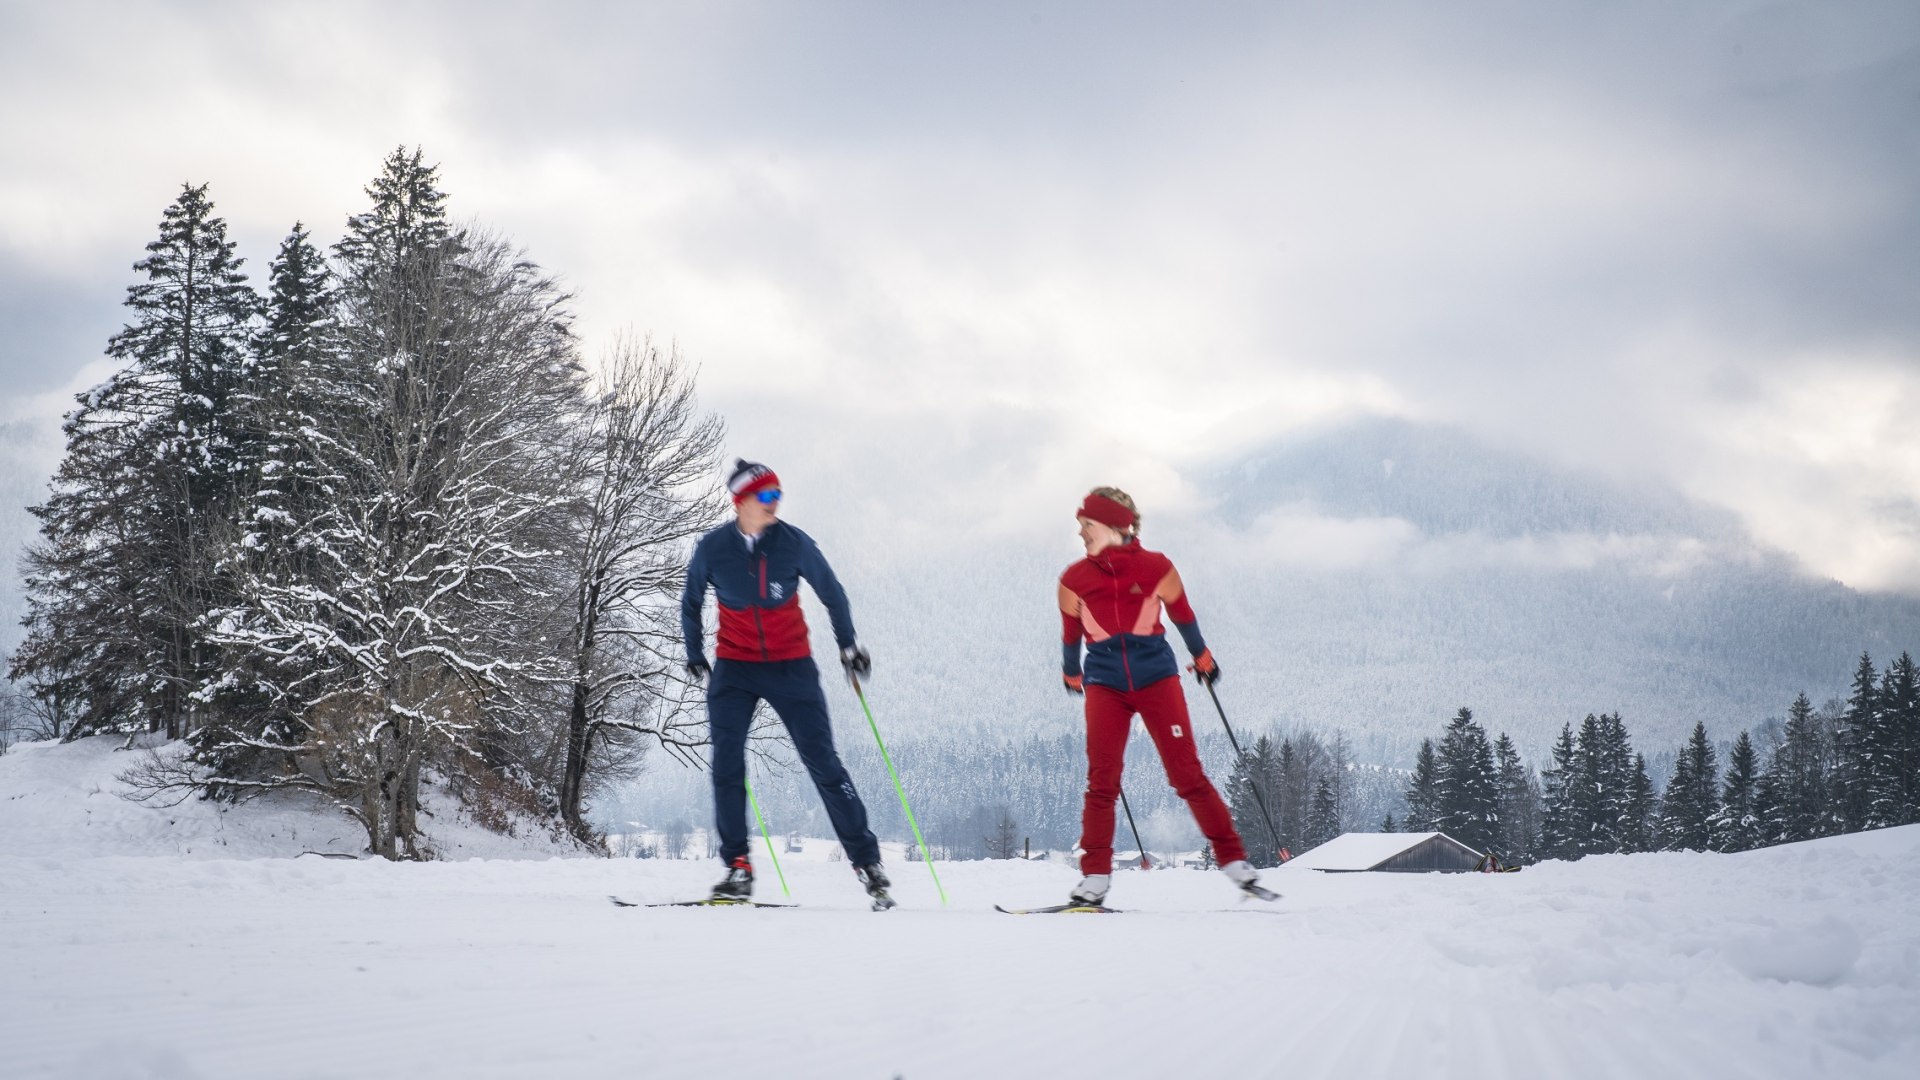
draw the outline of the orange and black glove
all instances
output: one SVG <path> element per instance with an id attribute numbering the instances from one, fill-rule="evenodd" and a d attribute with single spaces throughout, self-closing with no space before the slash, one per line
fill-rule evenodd
<path id="1" fill-rule="evenodd" d="M 1069 694 L 1085 695 L 1084 676 L 1079 674 L 1063 674 L 1063 684 Z"/>
<path id="2" fill-rule="evenodd" d="M 1209 687 L 1218 681 L 1220 674 L 1219 666 L 1212 656 L 1210 649 L 1206 649 L 1194 658 L 1193 663 L 1188 666 L 1188 670 L 1194 673 L 1198 681 L 1202 684 Z"/>

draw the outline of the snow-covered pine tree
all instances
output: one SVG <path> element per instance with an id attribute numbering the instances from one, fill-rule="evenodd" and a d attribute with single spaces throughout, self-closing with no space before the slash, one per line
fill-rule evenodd
<path id="1" fill-rule="evenodd" d="M 1540 857 L 1544 859 L 1573 859 L 1579 856 L 1579 808 L 1576 804 L 1580 767 L 1578 749 L 1571 724 L 1565 724 L 1552 749 L 1553 766 L 1543 772 L 1541 780 L 1543 804 Z"/>
<path id="2" fill-rule="evenodd" d="M 1279 799 L 1278 806 L 1269 805 L 1274 812 L 1279 830 L 1279 845 L 1292 852 L 1303 850 L 1307 815 L 1311 798 L 1311 780 L 1318 762 L 1319 740 L 1301 732 L 1282 739 L 1277 759 Z"/>
<path id="3" fill-rule="evenodd" d="M 1719 807 L 1713 820 L 1714 850 L 1726 852 L 1747 851 L 1764 844 L 1760 811 L 1759 783 L 1760 773 L 1756 752 L 1749 733 L 1742 731 L 1731 750 Z"/>
<path id="4" fill-rule="evenodd" d="M 1614 853 L 1633 850 L 1634 839 L 1642 830 L 1643 815 L 1648 805 L 1641 790 L 1644 779 L 1644 760 L 1636 767 L 1636 758 L 1622 717 L 1618 712 L 1599 716 L 1594 727 L 1594 741 L 1589 747 L 1583 737 L 1582 753 L 1587 759 L 1587 773 L 1593 784 L 1590 825 L 1585 848 L 1586 853 Z M 1650 781 L 1644 787 L 1650 791 Z"/>
<path id="5" fill-rule="evenodd" d="M 1499 844 L 1498 785 L 1491 749 L 1483 728 L 1474 721 L 1471 709 L 1461 707 L 1446 729 L 1439 748 L 1436 781 L 1436 828 L 1481 853 L 1492 849 Z"/>
<path id="6" fill-rule="evenodd" d="M 1540 783 L 1522 761 L 1514 744 L 1506 733 L 1502 732 L 1493 745 L 1498 797 L 1497 809 L 1499 824 L 1497 849 L 1506 863 L 1522 865 L 1536 861 L 1540 849 L 1543 812 Z"/>
<path id="7" fill-rule="evenodd" d="M 1302 849 L 1309 850 L 1340 835 L 1339 806 L 1333 776 L 1323 772 L 1317 781 L 1306 821 Z"/>
<path id="8" fill-rule="evenodd" d="M 1883 740 L 1879 702 L 1878 672 L 1869 654 L 1862 652 L 1836 736 L 1833 780 L 1834 794 L 1844 831 L 1856 831 L 1866 828 L 1870 817 L 1875 780 L 1874 765 L 1879 747 Z"/>
<path id="9" fill-rule="evenodd" d="M 148 728 L 178 739 L 202 722 L 196 696 L 220 666 L 203 629 L 204 619 L 226 599 L 213 556 L 231 525 L 238 479 L 250 469 L 236 402 L 258 303 L 204 185 L 187 185 L 163 214 L 159 234 L 134 268 L 145 279 L 129 288 L 126 304 L 136 315 L 108 344 L 107 355 L 123 365 L 104 384 L 81 396 L 64 424 L 68 447 L 45 504 L 34 508 L 43 538 L 27 555 L 28 637 L 14 657 L 12 672 L 72 711 L 69 735 Z"/>
<path id="10" fill-rule="evenodd" d="M 1432 739 L 1423 739 L 1406 792 L 1407 810 L 1402 826 L 1405 832 L 1429 832 L 1438 829 L 1440 808 L 1439 769 Z"/>
<path id="11" fill-rule="evenodd" d="M 1835 805 L 1828 778 L 1829 749 L 1820 723 L 1808 697 L 1803 691 L 1790 706 L 1781 744 L 1776 750 L 1767 771 L 1766 786 L 1769 793 L 1763 827 L 1770 843 L 1793 842 L 1831 834 Z"/>
<path id="12" fill-rule="evenodd" d="M 1358 785 L 1351 741 L 1343 730 L 1336 729 L 1324 742 L 1326 749 L 1326 760 L 1323 771 L 1330 780 L 1334 805 L 1335 837 L 1344 832 L 1355 819 L 1355 810 L 1358 800 Z"/>
<path id="13" fill-rule="evenodd" d="M 314 553 L 312 573 L 261 577 L 227 632 L 234 644 L 285 656 L 312 675 L 299 689 L 307 736 L 298 750 L 309 776 L 363 823 L 373 852 L 388 858 L 415 856 L 421 774 L 431 758 L 457 780 L 480 763 L 527 779 L 527 764 L 510 756 L 515 740 L 545 716 L 538 694 L 566 674 L 547 644 L 569 493 L 553 484 L 565 462 L 567 427 L 580 413 L 582 378 L 562 291 L 519 253 L 499 241 L 446 231 L 432 174 L 416 154 L 392 156 L 371 189 L 375 210 L 352 219 L 340 254 L 340 346 L 353 420 L 315 446 L 334 497 L 314 521 L 296 523 L 295 546 Z"/>
<path id="14" fill-rule="evenodd" d="M 1626 814 L 1623 820 L 1620 852 L 1640 852 L 1654 850 L 1658 806 L 1653 784 L 1648 772 L 1644 754 L 1635 752 L 1630 773 Z"/>
<path id="15" fill-rule="evenodd" d="M 1606 744 L 1606 718 L 1590 713 L 1585 717 L 1578 731 L 1571 786 L 1571 817 L 1573 849 L 1577 856 L 1617 850 L 1618 809 L 1612 805 L 1610 786 L 1613 780 L 1608 764 L 1608 748 Z M 1624 792 L 1624 775 L 1621 775 L 1621 791 Z"/>
<path id="16" fill-rule="evenodd" d="M 1255 740 L 1253 747 L 1237 760 L 1227 782 L 1227 798 L 1235 825 L 1247 848 L 1249 862 L 1258 867 L 1277 866 L 1282 839 L 1269 829 L 1258 801 L 1263 798 L 1269 811 L 1278 810 L 1273 800 L 1280 787 L 1280 756 L 1270 735 L 1263 734 Z"/>
<path id="17" fill-rule="evenodd" d="M 1878 695 L 1882 715 L 1880 725 L 1882 749 L 1876 766 L 1870 818 L 1873 828 L 1920 822 L 1920 675 L 1910 654 L 1903 651 L 1900 657 L 1888 665 Z"/>
<path id="18" fill-rule="evenodd" d="M 1678 754 L 1662 800 L 1659 835 L 1663 850 L 1713 851 L 1713 821 L 1719 809 L 1719 786 L 1714 749 L 1701 722 L 1697 724 L 1688 742 Z"/>
<path id="19" fill-rule="evenodd" d="M 347 285 L 366 301 L 376 293 L 387 295 L 391 292 L 382 282 L 391 283 L 391 273 L 425 258 L 444 260 L 449 253 L 446 245 L 458 242 L 446 220 L 446 194 L 440 189 L 437 166 L 426 165 L 422 149 L 416 147 L 410 154 L 403 145 L 387 155 L 380 172 L 365 190 L 373 205 L 368 211 L 349 217 L 347 234 L 332 249 L 346 272 Z M 422 303 L 428 292 L 388 298 Z"/>
<path id="20" fill-rule="evenodd" d="M 216 620 L 246 617 L 243 597 L 252 595 L 262 573 L 270 580 L 306 580 L 318 573 L 316 548 L 303 540 L 302 526 L 313 522 L 332 504 L 333 488 L 320 449 L 352 421 L 351 376 L 342 363 L 331 271 L 303 225 L 296 222 L 271 265 L 263 326 L 254 339 L 246 384 L 236 395 L 250 443 L 258 448 L 250 473 L 242 477 L 234 544 L 221 556 L 222 570 L 236 581 L 233 610 L 216 614 Z M 300 688 L 318 674 L 300 665 L 303 658 L 254 649 L 228 649 L 222 677 L 207 691 L 214 721 L 194 736 L 195 756 L 215 780 L 208 789 L 219 795 L 238 795 L 237 781 L 272 784 L 274 777 L 295 771 L 286 751 L 304 740 Z"/>

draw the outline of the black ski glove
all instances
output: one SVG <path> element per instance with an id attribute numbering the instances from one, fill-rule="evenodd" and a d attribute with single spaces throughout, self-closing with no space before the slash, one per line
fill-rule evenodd
<path id="1" fill-rule="evenodd" d="M 870 677 L 871 667 L 870 655 L 865 648 L 855 644 L 841 649 L 841 662 L 850 682 L 856 678 L 864 679 Z"/>
<path id="2" fill-rule="evenodd" d="M 711 674 L 711 666 L 703 659 L 696 659 L 685 665 L 685 669 L 691 679 L 697 683 L 705 683 Z"/>

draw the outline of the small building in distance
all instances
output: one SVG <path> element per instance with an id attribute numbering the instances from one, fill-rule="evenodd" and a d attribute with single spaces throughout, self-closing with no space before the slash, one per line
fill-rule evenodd
<path id="1" fill-rule="evenodd" d="M 1332 873 L 1380 871 L 1385 872 L 1470 872 L 1481 868 L 1483 854 L 1440 832 L 1419 833 L 1346 833 L 1286 862 L 1282 868 L 1292 870 L 1316 870 Z"/>

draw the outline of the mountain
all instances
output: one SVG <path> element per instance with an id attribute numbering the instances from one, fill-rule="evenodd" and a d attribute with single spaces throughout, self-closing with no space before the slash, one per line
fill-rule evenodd
<path id="1" fill-rule="evenodd" d="M 1619 711 L 1649 757 L 1678 744 L 1698 720 L 1719 740 L 1779 715 L 1803 689 L 1817 703 L 1842 695 L 1862 649 L 1881 661 L 1920 646 L 1920 600 L 1856 592 L 1754 542 L 1732 513 L 1657 487 L 1633 486 L 1494 448 L 1458 430 L 1377 418 L 1279 441 L 1193 478 L 1208 506 L 1185 516 L 1145 512 L 1145 543 L 1174 557 L 1224 672 L 1219 696 L 1236 726 L 1254 730 L 1299 725 L 1346 728 L 1361 759 L 1400 766 L 1464 704 L 1493 732 L 1508 731 L 1536 763 L 1561 727 L 1592 712 Z M 1075 728 L 1078 709 L 1060 693 L 1052 581 L 1074 555 L 1056 542 L 1016 544 L 953 561 L 922 559 L 845 569 L 878 664 L 875 693 L 903 729 L 983 738 Z"/>

